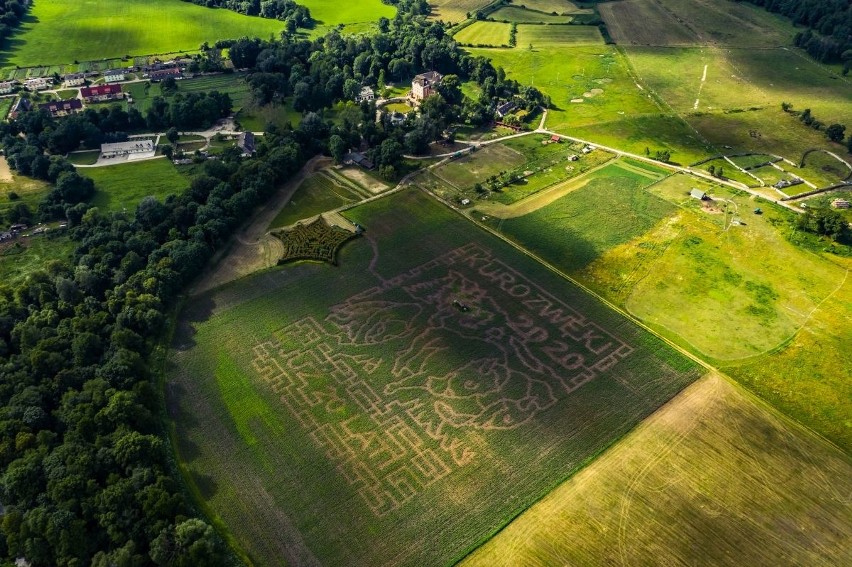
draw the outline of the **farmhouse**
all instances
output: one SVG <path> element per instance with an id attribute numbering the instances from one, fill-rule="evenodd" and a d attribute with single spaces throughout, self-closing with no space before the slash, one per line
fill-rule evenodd
<path id="1" fill-rule="evenodd" d="M 83 107 L 82 102 L 78 99 L 70 99 L 68 100 L 53 101 L 48 103 L 40 104 L 38 108 L 46 110 L 54 117 L 59 117 L 66 116 L 80 112 Z"/>
<path id="2" fill-rule="evenodd" d="M 363 153 L 359 152 L 350 152 L 344 156 L 344 163 L 348 165 L 357 165 L 365 169 L 372 170 L 375 166 Z"/>
<path id="3" fill-rule="evenodd" d="M 100 86 L 89 87 L 81 89 L 81 95 L 84 101 L 88 103 L 108 101 L 111 100 L 115 100 L 123 98 L 123 93 L 120 85 L 98 85 Z"/>
<path id="4" fill-rule="evenodd" d="M 437 92 L 436 88 L 440 83 L 443 77 L 441 74 L 435 71 L 431 71 L 423 74 L 416 75 L 412 81 L 412 97 L 419 102 Z"/>
<path id="5" fill-rule="evenodd" d="M 509 101 L 504 103 L 497 106 L 496 111 L 499 118 L 503 118 L 514 110 L 516 109 L 516 105 L 513 101 Z"/>
<path id="6" fill-rule="evenodd" d="M 692 188 L 690 192 L 690 196 L 693 198 L 697 199 L 702 200 L 702 201 L 707 199 L 707 193 L 696 188 Z"/>
<path id="7" fill-rule="evenodd" d="M 152 82 L 158 82 L 168 78 L 180 79 L 183 76 L 182 71 L 178 68 L 167 68 L 165 69 L 155 70 L 150 72 L 149 77 Z"/>
<path id="8" fill-rule="evenodd" d="M 101 157 L 106 158 L 128 156 L 147 157 L 142 154 L 147 154 L 153 157 L 155 150 L 153 141 L 148 139 L 142 140 L 134 140 L 126 142 L 112 143 L 106 143 L 101 145 Z"/>
<path id="9" fill-rule="evenodd" d="M 832 201 L 831 206 L 837 209 L 850 209 L 850 202 L 845 199 L 839 198 Z"/>
<path id="10" fill-rule="evenodd" d="M 80 86 L 85 84 L 85 77 L 86 77 L 84 73 L 73 73 L 64 75 L 63 80 L 63 86 L 68 87 L 73 87 Z"/>
<path id="11" fill-rule="evenodd" d="M 7 94 L 12 92 L 15 87 L 15 83 L 12 81 L 7 81 L 3 82 L 0 82 L 0 94 Z"/>
<path id="12" fill-rule="evenodd" d="M 48 78 L 44 77 L 35 78 L 29 79 L 24 83 L 25 88 L 30 91 L 37 91 L 47 89 L 52 86 L 52 81 Z"/>
<path id="13" fill-rule="evenodd" d="M 368 86 L 363 86 L 359 94 L 355 98 L 355 102 L 359 103 L 367 101 L 375 101 L 375 94 L 372 88 Z"/>
<path id="14" fill-rule="evenodd" d="M 243 132 L 238 135 L 237 145 L 242 151 L 242 157 L 249 157 L 256 151 L 256 142 L 254 133 L 249 131 L 250 132 Z"/>
<path id="15" fill-rule="evenodd" d="M 121 69 L 111 69 L 113 70 L 108 70 L 103 73 L 104 81 L 108 84 L 120 82 L 125 80 L 125 71 Z"/>

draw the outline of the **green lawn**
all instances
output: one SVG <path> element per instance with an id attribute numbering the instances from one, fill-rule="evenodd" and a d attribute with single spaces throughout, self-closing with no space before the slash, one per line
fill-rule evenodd
<path id="1" fill-rule="evenodd" d="M 171 359 L 169 403 L 175 410 L 176 444 L 184 472 L 212 518 L 226 527 L 253 564 L 301 563 L 416 566 L 454 564 L 702 373 L 694 364 L 563 279 L 439 205 L 419 191 L 408 190 L 346 212 L 367 231 L 342 249 L 338 266 L 302 264 L 269 271 L 212 292 L 188 305 Z"/>
<path id="2" fill-rule="evenodd" d="M 394 18 L 396 11 L 394 7 L 383 3 L 379 0 L 360 0 L 356 2 L 341 2 L 337 0 L 302 0 L 298 3 L 305 6 L 310 10 L 311 15 L 318 23 L 320 27 L 327 28 L 343 24 L 348 28 L 356 24 L 368 24 L 372 26 L 381 16 L 390 19 Z"/>
<path id="3" fill-rule="evenodd" d="M 284 227 L 326 211 L 337 208 L 347 203 L 355 202 L 358 197 L 346 188 L 336 183 L 326 174 L 318 172 L 305 179 L 287 204 L 270 224 L 269 229 Z"/>
<path id="4" fill-rule="evenodd" d="M 564 25 L 519 25 L 517 29 L 517 49 L 529 49 L 530 44 L 534 48 L 555 46 L 566 47 L 581 45 L 603 45 L 604 40 L 597 26 Z"/>
<path id="5" fill-rule="evenodd" d="M 550 204 L 522 216 L 504 219 L 491 218 L 488 222 L 502 233 L 556 266 L 570 273 L 582 269 L 609 249 L 642 234 L 674 210 L 673 206 L 643 188 L 654 180 L 636 171 L 626 169 L 617 162 L 591 173 L 586 184 Z"/>
<path id="6" fill-rule="evenodd" d="M 573 19 L 571 16 L 557 15 L 526 9 L 516 6 L 506 6 L 490 14 L 488 17 L 496 21 L 503 21 L 519 23 L 535 23 L 564 24 L 568 23 Z"/>
<path id="7" fill-rule="evenodd" d="M 228 10 L 206 8 L 178 0 L 91 0 L 84 2 L 66 2 L 59 0 L 37 0 L 19 33 L 7 43 L 0 66 L 26 66 L 58 64 L 144 54 L 156 54 L 198 49 L 202 42 L 245 36 L 267 37 L 278 34 L 284 27 L 283 22 L 246 16 Z"/>
<path id="8" fill-rule="evenodd" d="M 506 23 L 482 21 L 478 21 L 464 28 L 454 35 L 454 39 L 460 43 L 465 45 L 480 46 L 509 46 L 510 32 L 511 25 Z"/>
<path id="9" fill-rule="evenodd" d="M 138 203 L 146 196 L 153 196 L 161 200 L 171 194 L 181 193 L 189 187 L 189 179 L 178 172 L 168 159 L 162 158 L 136 162 L 130 162 L 103 167 L 81 168 L 77 170 L 80 174 L 95 180 L 96 192 L 92 200 L 92 204 L 106 210 L 123 210 L 133 211 Z"/>

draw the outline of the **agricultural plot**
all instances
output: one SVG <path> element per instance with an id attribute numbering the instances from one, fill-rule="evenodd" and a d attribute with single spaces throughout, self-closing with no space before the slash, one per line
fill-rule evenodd
<path id="1" fill-rule="evenodd" d="M 430 18 L 452 24 L 461 22 L 469 18 L 469 14 L 492 3 L 492 0 L 429 0 L 431 8 Z"/>
<path id="2" fill-rule="evenodd" d="M 246 16 L 224 9 L 213 9 L 175 0 L 124 1 L 120 0 L 94 0 L 83 3 L 70 3 L 59 0 L 40 0 L 35 2 L 20 31 L 9 40 L 0 59 L 0 66 L 16 66 L 55 65 L 77 61 L 108 59 L 128 55 L 169 53 L 196 49 L 205 41 L 212 43 L 219 39 L 246 36 L 266 37 L 277 34 L 284 29 L 284 23 L 279 21 Z"/>
<path id="3" fill-rule="evenodd" d="M 382 17 L 393 19 L 396 14 L 395 8 L 378 0 L 359 0 L 355 2 L 341 2 L 337 0 L 301 0 L 300 4 L 306 6 L 310 11 L 312 18 L 317 21 L 319 27 L 330 29 L 342 23 L 345 29 L 362 25 L 374 26 L 378 19 Z"/>
<path id="4" fill-rule="evenodd" d="M 795 31 L 791 24 L 782 17 L 768 13 L 761 9 L 745 3 L 734 3 L 718 0 L 662 0 L 658 1 L 627 0 L 620 2 L 610 2 L 599 5 L 599 10 L 613 39 L 620 45 L 670 46 L 703 45 L 722 45 L 732 47 L 774 47 L 791 44 Z"/>
<path id="5" fill-rule="evenodd" d="M 519 49 L 540 48 L 546 48 L 552 46 L 563 46 L 568 47 L 586 45 L 604 45 L 604 40 L 597 26 L 563 25 L 518 25 L 517 32 L 517 44 Z"/>
<path id="6" fill-rule="evenodd" d="M 188 327 L 177 334 L 169 396 L 183 468 L 214 520 L 227 526 L 246 556 L 258 564 L 422 565 L 455 563 L 702 373 L 695 364 L 563 279 L 414 190 L 397 194 L 349 211 L 352 220 L 366 227 L 365 236 L 342 250 L 341 267 L 305 264 L 261 274 L 198 298 L 183 316 Z"/>
<path id="7" fill-rule="evenodd" d="M 805 429 L 791 423 L 722 378 L 710 376 L 692 385 L 580 473 L 553 491 L 461 563 L 461 567 L 510 567 L 518 565 L 686 565 L 696 563 L 728 567 L 792 565 L 829 566 L 849 564 L 852 558 L 848 544 L 848 530 L 852 517 L 845 495 L 852 489 L 852 466 L 845 455 Z"/>
<path id="8" fill-rule="evenodd" d="M 573 20 L 573 16 L 559 15 L 532 10 L 514 6 L 506 6 L 490 14 L 489 19 L 501 22 L 528 23 L 537 24 L 568 24 Z"/>
<path id="9" fill-rule="evenodd" d="M 91 204 L 105 210 L 123 210 L 133 211 L 138 203 L 149 195 L 163 201 L 168 195 L 181 193 L 189 187 L 189 179 L 179 173 L 169 159 L 162 158 L 136 162 L 130 162 L 101 167 L 78 168 L 78 173 L 92 179 L 95 183 L 96 190 Z"/>
<path id="10" fill-rule="evenodd" d="M 471 154 L 452 161 L 435 171 L 436 175 L 452 186 L 460 189 L 466 189 L 494 175 L 504 172 L 508 169 L 522 165 L 527 160 L 523 154 L 503 144 L 491 144 Z"/>
<path id="11" fill-rule="evenodd" d="M 635 166 L 617 161 L 573 181 L 579 185 L 560 198 L 534 210 L 523 209 L 523 215 L 503 214 L 489 209 L 486 222 L 508 237 L 562 270 L 571 273 L 583 268 L 609 249 L 641 235 L 675 210 L 672 205 L 648 192 L 644 187 L 658 180 L 660 176 Z M 523 208 L 524 200 L 516 204 Z"/>
<path id="12" fill-rule="evenodd" d="M 269 228 L 273 229 L 291 225 L 300 220 L 306 219 L 349 203 L 357 201 L 361 197 L 357 195 L 340 182 L 336 183 L 334 179 L 322 172 L 318 172 L 305 179 L 288 202 L 271 223 Z"/>
<path id="13" fill-rule="evenodd" d="M 481 46 L 493 46 L 497 47 L 509 45 L 510 31 L 511 25 L 506 23 L 485 21 L 478 21 L 462 29 L 454 35 L 454 39 L 464 45 Z"/>
<path id="14" fill-rule="evenodd" d="M 794 336 L 816 307 L 834 292 L 845 276 L 844 269 L 791 243 L 782 232 L 792 213 L 758 203 L 749 195 L 683 175 L 674 175 L 650 187 L 650 192 L 678 207 L 659 219 L 647 230 L 606 251 L 574 276 L 618 305 L 623 305 L 632 313 L 671 339 L 718 364 L 726 364 L 769 352 Z M 706 192 L 715 200 L 703 202 L 688 196 L 693 187 Z M 762 205 L 764 215 L 754 215 L 751 210 Z"/>
<path id="15" fill-rule="evenodd" d="M 568 0 L 521 0 L 515 4 L 524 8 L 548 14 L 592 14 L 595 10 L 588 8 L 580 8 L 575 3 Z"/>
<path id="16" fill-rule="evenodd" d="M 354 231 L 335 224 L 330 224 L 322 214 L 309 223 L 299 223 L 289 229 L 273 232 L 273 236 L 279 239 L 283 246 L 283 254 L 277 263 L 281 264 L 301 260 L 315 260 L 336 265 L 336 259 L 338 251 L 343 244 L 355 236 Z"/>

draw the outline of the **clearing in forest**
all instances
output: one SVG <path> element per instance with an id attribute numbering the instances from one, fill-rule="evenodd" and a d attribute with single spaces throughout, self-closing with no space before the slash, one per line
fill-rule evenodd
<path id="1" fill-rule="evenodd" d="M 169 396 L 183 468 L 211 517 L 227 527 L 240 548 L 257 564 L 278 564 L 417 565 L 455 563 L 702 373 L 702 369 L 639 327 L 505 243 L 466 222 L 419 191 L 410 190 L 347 211 L 367 232 L 343 248 L 339 267 L 306 263 L 259 274 L 196 298 L 183 315 L 184 327 L 177 334 Z"/>

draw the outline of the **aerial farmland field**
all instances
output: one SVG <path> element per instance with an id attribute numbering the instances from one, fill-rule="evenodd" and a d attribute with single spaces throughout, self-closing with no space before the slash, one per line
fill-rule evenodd
<path id="1" fill-rule="evenodd" d="M 206 8 L 178 0 L 94 0 L 86 2 L 65 2 L 58 0 L 37 0 L 21 30 L 9 40 L 14 46 L 14 53 L 9 53 L 9 45 L 5 46 L 0 59 L 0 66 L 20 66 L 49 65 L 145 54 L 156 54 L 198 49 L 202 42 L 227 38 L 238 38 L 245 35 L 265 37 L 278 34 L 284 27 L 283 22 L 241 15 L 229 10 Z"/>
<path id="2" fill-rule="evenodd" d="M 120 163 L 103 167 L 78 168 L 78 173 L 94 180 L 96 191 L 91 203 L 103 210 L 124 210 L 133 211 L 138 203 L 147 196 L 152 196 L 161 200 L 172 194 L 178 194 L 189 188 L 189 178 L 179 173 L 170 160 L 163 158 L 144 161 Z"/>
<path id="3" fill-rule="evenodd" d="M 701 374 L 701 367 L 548 270 L 413 189 L 346 212 L 367 231 L 342 250 L 340 266 L 304 264 L 264 273 L 196 298 L 186 310 L 173 357 L 169 399 L 177 429 L 176 444 L 188 479 L 214 519 L 227 529 L 242 552 L 253 561 L 361 565 L 449 564 L 459 560 Z"/>
<path id="4" fill-rule="evenodd" d="M 555 24 L 567 24 L 573 19 L 571 16 L 559 15 L 526 9 L 514 6 L 506 6 L 490 14 L 489 17 L 496 21 L 503 21 L 519 23 L 531 23 L 536 24 L 540 23 Z"/>
<path id="5" fill-rule="evenodd" d="M 466 20 L 470 14 L 481 8 L 485 7 L 493 2 L 490 0 L 431 0 L 429 3 L 432 8 L 430 18 L 452 24 Z"/>
<path id="6" fill-rule="evenodd" d="M 485 46 L 505 46 L 509 45 L 510 31 L 511 25 L 507 23 L 482 21 L 478 21 L 460 30 L 454 37 L 458 41 L 462 44 L 466 45 Z"/>

